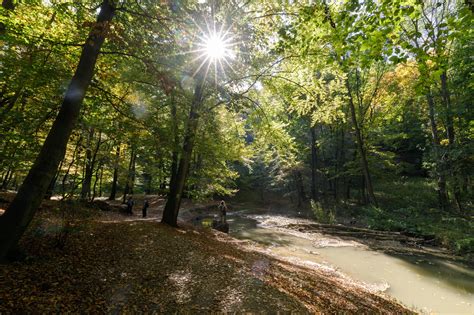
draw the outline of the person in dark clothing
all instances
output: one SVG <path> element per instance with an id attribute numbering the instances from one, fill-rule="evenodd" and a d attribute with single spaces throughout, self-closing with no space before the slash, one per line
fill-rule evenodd
<path id="1" fill-rule="evenodd" d="M 133 208 L 134 202 L 132 196 L 130 196 L 127 201 L 127 214 L 132 215 L 133 215 Z"/>
<path id="2" fill-rule="evenodd" d="M 219 205 L 218 208 L 219 209 L 220 221 L 221 224 L 226 224 L 226 219 L 227 207 L 224 201 L 222 200 Z"/>
<path id="3" fill-rule="evenodd" d="M 147 200 L 145 200 L 144 203 L 142 210 L 142 216 L 144 219 L 147 215 L 147 210 L 149 206 L 149 204 Z"/>

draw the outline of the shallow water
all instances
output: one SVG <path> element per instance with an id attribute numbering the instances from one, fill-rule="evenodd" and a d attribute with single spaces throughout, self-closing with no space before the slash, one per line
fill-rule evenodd
<path id="1" fill-rule="evenodd" d="M 417 311 L 425 313 L 448 314 L 474 314 L 474 270 L 461 264 L 442 259 L 425 256 L 391 255 L 376 251 L 355 242 L 342 241 L 336 237 L 318 234 L 297 232 L 283 229 L 277 225 L 281 217 L 262 216 L 245 217 L 237 215 L 227 217 L 230 225 L 230 235 L 240 239 L 252 240 L 266 246 L 269 251 L 280 256 L 305 262 L 327 265 L 352 278 L 365 283 L 375 290 L 385 290 L 385 293 L 395 298 L 405 305 Z"/>

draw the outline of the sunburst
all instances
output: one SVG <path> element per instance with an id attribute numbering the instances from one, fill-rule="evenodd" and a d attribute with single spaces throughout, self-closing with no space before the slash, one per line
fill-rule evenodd
<path id="1" fill-rule="evenodd" d="M 211 30 L 208 25 L 208 30 L 201 35 L 197 44 L 199 48 L 193 51 L 199 54 L 193 61 L 202 61 L 195 72 L 195 74 L 202 70 L 205 67 L 204 77 L 206 77 L 212 65 L 213 68 L 215 79 L 217 83 L 218 74 L 223 74 L 224 78 L 226 76 L 225 71 L 225 66 L 227 66 L 233 70 L 230 61 L 236 57 L 233 48 L 236 44 L 233 40 L 233 38 L 230 34 L 230 28 L 224 32 L 223 25 L 220 30 L 216 30 L 215 23 L 213 23 L 213 27 Z"/>

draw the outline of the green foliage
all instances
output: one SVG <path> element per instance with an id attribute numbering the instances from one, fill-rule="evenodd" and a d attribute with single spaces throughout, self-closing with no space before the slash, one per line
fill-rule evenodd
<path id="1" fill-rule="evenodd" d="M 335 208 L 325 206 L 320 202 L 316 202 L 318 201 L 311 200 L 311 209 L 313 213 L 316 220 L 317 221 L 321 223 L 332 224 L 336 223 L 336 212 Z"/>
<path id="2" fill-rule="evenodd" d="M 433 183 L 423 178 L 417 179 L 407 179 L 403 181 L 391 181 L 377 182 L 380 207 L 367 206 L 359 207 L 347 211 L 359 221 L 365 223 L 369 227 L 374 229 L 407 232 L 421 236 L 435 237 L 439 244 L 450 248 L 462 255 L 473 255 L 472 239 L 474 235 L 474 224 L 471 220 L 438 210 L 436 196 L 433 192 Z"/>

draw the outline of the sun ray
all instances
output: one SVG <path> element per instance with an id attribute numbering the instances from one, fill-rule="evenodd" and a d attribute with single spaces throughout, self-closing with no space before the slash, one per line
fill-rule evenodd
<path id="1" fill-rule="evenodd" d="M 207 56 L 199 66 L 193 74 L 192 76 L 194 77 L 200 70 L 203 66 L 208 61 L 209 57 Z"/>

